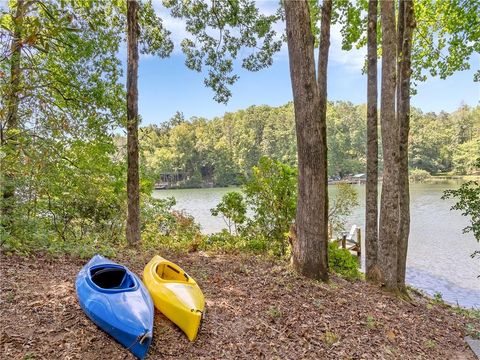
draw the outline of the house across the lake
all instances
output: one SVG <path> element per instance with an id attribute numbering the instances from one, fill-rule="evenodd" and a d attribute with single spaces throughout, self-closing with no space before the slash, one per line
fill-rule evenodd
<path id="1" fill-rule="evenodd" d="M 345 177 L 341 179 L 336 178 L 334 179 L 329 179 L 328 184 L 332 185 L 340 183 L 359 184 L 365 184 L 366 182 L 366 174 L 362 173 L 361 173 L 353 175 L 354 174 L 352 174 Z"/>

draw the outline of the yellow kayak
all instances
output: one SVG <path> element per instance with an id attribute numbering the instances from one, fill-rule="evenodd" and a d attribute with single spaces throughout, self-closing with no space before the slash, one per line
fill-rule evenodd
<path id="1" fill-rule="evenodd" d="M 145 266 L 143 277 L 143 281 L 149 292 L 157 309 L 184 331 L 190 341 L 194 341 L 197 335 L 205 309 L 204 295 L 195 281 L 185 271 L 175 264 L 157 255 Z"/>

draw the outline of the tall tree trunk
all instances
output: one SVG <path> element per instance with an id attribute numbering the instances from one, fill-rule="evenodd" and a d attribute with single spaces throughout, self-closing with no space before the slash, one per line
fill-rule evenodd
<path id="1" fill-rule="evenodd" d="M 14 26 L 11 43 L 10 74 L 10 81 L 6 103 L 6 119 L 1 126 L 1 145 L 14 146 L 16 140 L 13 135 L 15 130 L 19 128 L 19 118 L 18 113 L 20 100 L 19 96 L 21 81 L 21 65 L 22 37 L 23 18 L 26 10 L 25 5 L 23 0 L 17 0 L 16 7 L 13 23 Z M 2 186 L 3 197 L 2 208 L 2 224 L 8 228 L 11 224 L 11 213 L 14 206 L 15 196 L 15 179 L 11 173 L 6 172 Z"/>
<path id="2" fill-rule="evenodd" d="M 395 108 L 396 82 L 396 44 L 395 3 L 391 1 L 381 1 L 382 43 L 382 68 L 381 91 L 381 118 L 384 167 L 379 230 L 378 261 L 380 276 L 386 288 L 393 291 L 397 290 L 397 255 L 398 233 L 398 184 L 399 148 L 398 125 Z"/>
<path id="3" fill-rule="evenodd" d="M 285 0 L 284 5 L 285 9 L 290 71 L 293 94 L 295 113 L 298 159 L 298 192 L 296 224 L 297 241 L 293 242 L 292 257 L 292 266 L 300 273 L 311 278 L 328 280 L 328 265 L 326 261 L 327 257 L 322 246 L 327 232 L 324 221 L 325 203 L 326 199 L 322 198 L 319 190 L 323 185 L 324 177 L 324 170 L 321 166 L 324 162 L 321 142 L 322 126 L 319 115 L 320 111 L 319 91 L 315 72 L 314 41 L 311 29 L 308 1 Z"/>
<path id="4" fill-rule="evenodd" d="M 366 234 L 365 238 L 366 258 L 366 274 L 368 280 L 375 281 L 379 281 L 377 262 L 378 240 L 378 116 L 377 111 L 378 107 L 377 52 L 377 15 L 378 0 L 370 0 L 368 10 L 367 56 L 368 60 L 367 109 L 367 169 L 366 192 Z"/>
<path id="5" fill-rule="evenodd" d="M 320 245 L 321 247 L 321 260 L 322 266 L 328 267 L 328 182 L 327 149 L 326 121 L 327 113 L 327 85 L 328 63 L 330 40 L 330 30 L 332 10 L 332 0 L 324 0 L 322 5 L 318 63 L 317 80 L 319 91 L 319 99 L 320 143 L 320 164 L 321 177 L 319 190 L 320 199 L 323 203 L 323 210 L 319 215 L 321 223 Z"/>
<path id="6" fill-rule="evenodd" d="M 410 226 L 409 189 L 408 164 L 408 141 L 410 125 L 410 89 L 411 67 L 411 57 L 413 30 L 415 26 L 414 11 L 414 5 L 412 0 L 399 0 L 399 13 L 398 26 L 399 30 L 398 39 L 399 37 L 398 45 L 400 48 L 397 62 L 398 66 L 397 111 L 397 115 L 399 126 L 399 166 L 398 170 L 399 192 L 398 250 L 397 273 L 397 281 L 399 290 L 406 293 L 405 278 L 407 251 Z"/>
<path id="7" fill-rule="evenodd" d="M 127 0 L 127 33 L 128 53 L 127 76 L 127 158 L 128 162 L 127 179 L 127 191 L 128 197 L 127 212 L 126 235 L 128 244 L 132 246 L 140 243 L 139 175 L 139 161 L 138 138 L 138 90 L 137 86 L 138 74 L 138 36 L 139 32 L 138 21 L 138 4 L 136 0 Z"/>

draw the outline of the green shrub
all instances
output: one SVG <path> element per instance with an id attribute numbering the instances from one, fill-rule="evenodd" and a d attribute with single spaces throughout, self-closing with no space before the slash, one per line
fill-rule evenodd
<path id="1" fill-rule="evenodd" d="M 245 250 L 245 239 L 237 235 L 231 234 L 225 228 L 221 232 L 209 235 L 204 237 L 201 247 L 204 250 L 220 251 L 231 252 L 236 252 L 241 250 Z"/>
<path id="2" fill-rule="evenodd" d="M 221 215 L 224 221 L 228 228 L 229 233 L 232 234 L 232 229 L 235 234 L 238 234 L 246 220 L 246 215 L 247 207 L 244 201 L 242 194 L 237 192 L 229 192 L 223 196 L 220 203 L 214 208 L 210 210 L 210 211 L 213 216 L 217 216 Z"/>
<path id="3" fill-rule="evenodd" d="M 231 234 L 225 229 L 221 231 L 221 232 L 209 235 L 204 238 L 200 248 L 207 250 L 233 252 L 237 252 L 239 251 L 257 254 L 263 254 L 267 252 L 268 248 L 268 243 L 262 239 L 256 238 L 248 239 L 238 235 Z"/>
<path id="4" fill-rule="evenodd" d="M 124 242 L 124 221 L 126 210 L 125 168 L 123 163 L 114 160 L 115 148 L 113 141 L 109 136 L 98 134 L 94 138 L 67 136 L 56 139 L 46 138 L 33 141 L 25 132 L 25 137 L 18 138 L 20 147 L 11 148 L 1 165 L 9 169 L 8 187 L 15 188 L 15 198 L 4 202 L 3 192 L 5 187 L 0 188 L 0 207 L 11 206 L 11 210 L 0 226 L 0 244 L 5 251 L 25 253 L 40 251 L 46 251 L 53 254 L 70 252 L 84 256 L 101 251 L 105 252 L 107 247 L 115 248 Z M 23 149 L 21 153 L 17 153 L 19 148 Z"/>
<path id="5" fill-rule="evenodd" d="M 329 266 L 331 270 L 344 277 L 350 280 L 358 279 L 361 277 L 359 269 L 358 261 L 356 256 L 352 255 L 349 251 L 345 249 L 339 248 L 337 243 L 333 242 L 328 244 L 329 258 Z"/>
<path id="6" fill-rule="evenodd" d="M 219 248 L 223 243 L 229 250 L 233 247 L 258 253 L 264 252 L 274 256 L 285 258 L 289 256 L 290 249 L 287 242 L 290 227 L 295 218 L 297 197 L 297 170 L 272 158 L 262 157 L 257 166 L 252 168 L 252 177 L 242 186 L 243 194 L 236 192 L 227 193 L 216 207 L 210 210 L 213 216 L 222 216 L 228 228 L 228 233 L 232 234 L 232 230 L 236 237 L 230 238 L 223 233 L 209 237 L 215 244 L 215 248 Z M 354 207 L 358 205 L 358 195 L 353 185 L 342 183 L 337 186 L 337 194 L 330 203 L 329 216 L 335 232 L 344 230 L 346 218 L 351 214 Z M 247 207 L 251 215 L 247 218 Z M 228 241 L 218 241 L 227 237 Z"/>
<path id="7" fill-rule="evenodd" d="M 410 170 L 409 175 L 410 181 L 415 182 L 423 182 L 427 180 L 431 177 L 430 173 L 428 171 L 421 169 L 415 168 Z"/>
<path id="8" fill-rule="evenodd" d="M 291 224 L 295 218 L 296 206 L 296 169 L 280 162 L 266 157 L 260 159 L 258 166 L 254 167 L 251 179 L 245 183 L 243 189 L 246 198 L 246 202 L 254 214 L 253 218 L 248 221 L 246 228 L 242 234 L 250 239 L 262 239 L 268 242 L 268 247 L 274 249 L 277 254 L 281 256 L 286 255 L 287 245 L 287 234 Z"/>
<path id="9" fill-rule="evenodd" d="M 339 233 L 344 231 L 345 229 L 347 219 L 353 212 L 354 208 L 359 205 L 358 198 L 358 194 L 354 186 L 346 182 L 341 182 L 336 185 L 336 193 L 334 197 L 329 202 L 329 214 L 328 212 L 329 223 L 332 225 L 334 233 Z"/>
<path id="10" fill-rule="evenodd" d="M 176 249 L 186 249 L 193 245 L 201 242 L 200 226 L 197 224 L 192 216 L 183 211 L 172 210 L 175 203 L 175 198 L 160 199 L 156 199 L 149 197 L 143 201 L 142 208 L 142 245 L 147 248 L 154 248 L 160 245 L 167 246 Z"/>
<path id="11" fill-rule="evenodd" d="M 268 250 L 268 246 L 267 242 L 261 239 L 252 239 L 246 242 L 246 248 L 251 251 L 255 253 L 264 253 Z"/>

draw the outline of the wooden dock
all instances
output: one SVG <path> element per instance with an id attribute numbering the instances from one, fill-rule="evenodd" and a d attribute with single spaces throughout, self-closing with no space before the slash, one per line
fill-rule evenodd
<path id="1" fill-rule="evenodd" d="M 349 250 L 353 254 L 360 258 L 361 256 L 361 228 L 355 225 L 353 225 L 350 230 L 348 234 L 345 233 L 341 238 L 333 239 L 331 235 L 333 233 L 331 230 L 329 231 L 331 240 L 330 241 L 338 243 L 339 247 Z"/>

